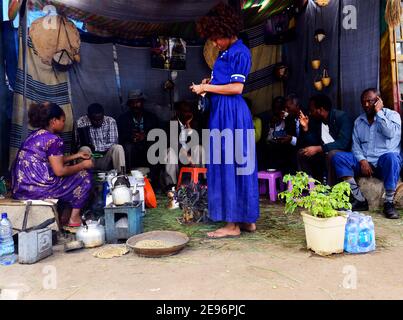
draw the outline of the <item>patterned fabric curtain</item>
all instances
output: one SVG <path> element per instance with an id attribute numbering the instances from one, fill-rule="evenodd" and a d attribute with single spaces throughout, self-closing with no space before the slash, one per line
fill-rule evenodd
<path id="1" fill-rule="evenodd" d="M 73 122 L 72 109 L 69 95 L 68 78 L 68 73 L 54 71 L 52 67 L 42 63 L 38 55 L 37 55 L 29 37 L 27 52 L 27 84 L 26 88 L 27 108 L 34 102 L 43 102 L 47 101 L 58 104 L 64 111 L 66 115 L 66 122 L 64 131 L 61 135 L 65 144 L 65 152 L 69 153 L 71 149 Z M 28 111 L 24 105 L 23 93 L 24 87 L 23 58 L 23 50 L 19 50 L 19 59 L 14 97 L 12 121 L 10 136 L 10 165 L 11 165 L 22 142 L 23 126 L 28 126 L 28 133 L 35 129 L 24 122 L 24 114 Z M 20 48 L 23 47 L 22 35 L 20 33 Z"/>
<path id="2" fill-rule="evenodd" d="M 282 61 L 282 46 L 278 45 L 265 45 L 264 40 L 264 24 L 245 31 L 248 44 L 251 51 L 252 59 L 252 66 L 251 71 L 247 79 L 244 90 L 245 96 L 253 101 L 252 112 L 254 114 L 258 114 L 262 112 L 270 110 L 273 98 L 277 96 L 282 95 L 284 91 L 282 82 L 277 81 L 274 74 L 275 65 Z"/>

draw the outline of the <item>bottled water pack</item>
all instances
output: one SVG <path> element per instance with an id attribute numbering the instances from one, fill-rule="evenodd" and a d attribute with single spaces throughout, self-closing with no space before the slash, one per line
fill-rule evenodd
<path id="1" fill-rule="evenodd" d="M 344 251 L 351 253 L 366 253 L 375 250 L 376 246 L 375 241 L 375 235 L 374 224 L 371 217 L 357 212 L 350 212 L 347 222 L 345 230 L 345 236 Z"/>

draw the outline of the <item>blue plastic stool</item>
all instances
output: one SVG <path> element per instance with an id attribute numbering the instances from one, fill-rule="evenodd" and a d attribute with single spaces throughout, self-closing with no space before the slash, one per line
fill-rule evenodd
<path id="1" fill-rule="evenodd" d="M 106 238 L 106 243 L 117 243 L 121 239 L 127 239 L 134 235 L 139 234 L 143 232 L 143 221 L 142 206 L 140 202 L 132 206 L 128 206 L 104 207 L 105 218 Z M 117 228 L 115 224 L 116 224 L 116 214 L 126 215 L 128 220 L 128 228 Z"/>

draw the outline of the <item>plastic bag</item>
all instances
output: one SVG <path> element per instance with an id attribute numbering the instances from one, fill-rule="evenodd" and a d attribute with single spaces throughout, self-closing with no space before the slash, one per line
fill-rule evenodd
<path id="1" fill-rule="evenodd" d="M 155 193 L 150 182 L 149 182 L 148 178 L 144 178 L 145 186 L 144 185 L 144 190 L 145 204 L 147 208 L 156 208 L 157 206 L 157 202 L 156 198 Z"/>

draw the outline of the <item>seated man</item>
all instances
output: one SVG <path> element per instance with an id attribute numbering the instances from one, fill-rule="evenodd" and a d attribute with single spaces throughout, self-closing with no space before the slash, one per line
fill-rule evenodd
<path id="1" fill-rule="evenodd" d="M 310 118 L 301 112 L 299 120 L 301 129 L 301 145 L 307 146 L 298 150 L 298 169 L 307 173 L 317 180 L 322 181 L 324 177 L 327 177 L 327 183 L 332 186 L 335 182 L 335 179 L 331 164 L 331 159 L 337 152 L 344 151 L 350 151 L 352 135 L 353 122 L 346 112 L 338 110 L 332 108 L 331 100 L 326 95 L 320 94 L 312 97 L 309 102 Z"/>
<path id="2" fill-rule="evenodd" d="M 113 168 L 121 172 L 125 172 L 125 159 L 123 147 L 118 144 L 118 132 L 116 122 L 112 117 L 106 116 L 104 114 L 104 108 L 99 103 L 93 103 L 88 108 L 87 115 L 80 117 L 77 123 L 77 129 L 81 147 L 80 151 L 90 153 L 90 154 L 95 153 L 102 155 L 94 159 L 95 162 L 94 167 L 95 169 L 105 171 Z"/>
<path id="3" fill-rule="evenodd" d="M 354 124 L 352 153 L 348 152 L 340 153 L 334 156 L 332 161 L 337 177 L 349 182 L 351 187 L 353 211 L 364 211 L 368 210 L 368 203 L 358 187 L 354 177 L 360 175 L 369 177 L 375 176 L 383 180 L 386 194 L 383 212 L 387 218 L 394 219 L 399 218 L 399 214 L 395 210 L 393 202 L 394 195 L 399 178 L 401 169 L 400 143 L 401 139 L 401 119 L 399 113 L 391 110 L 384 107 L 382 100 L 378 91 L 371 88 L 364 91 L 361 97 L 361 103 L 365 113 L 361 115 L 356 119 Z"/>
<path id="4" fill-rule="evenodd" d="M 162 173 L 162 184 L 167 189 L 177 184 L 179 172 L 182 166 L 195 167 L 205 167 L 205 155 L 203 147 L 200 144 L 195 146 L 193 150 L 190 150 L 188 144 L 190 139 L 196 139 L 195 134 L 199 134 L 199 144 L 202 140 L 201 132 L 196 111 L 188 101 L 181 101 L 174 104 L 175 112 L 175 117 L 171 122 L 171 126 L 178 129 L 178 140 L 177 151 L 172 145 L 167 151 L 167 163 Z M 172 134 L 171 129 L 165 131 L 170 135 Z M 185 163 L 181 163 L 184 159 Z"/>
<path id="5" fill-rule="evenodd" d="M 271 168 L 280 170 L 283 174 L 294 173 L 297 168 L 296 159 L 297 141 L 296 137 L 297 135 L 295 118 L 286 111 L 286 105 L 295 107 L 294 104 L 298 104 L 298 99 L 295 97 L 285 99 L 282 97 L 276 97 L 273 102 L 273 116 L 270 122 L 269 130 L 266 138 L 264 170 L 265 169 Z M 298 113 L 297 118 L 298 120 L 299 115 Z"/>
<path id="6" fill-rule="evenodd" d="M 151 179 L 157 178 L 156 167 L 151 166 L 147 160 L 147 152 L 150 144 L 147 140 L 147 136 L 150 131 L 155 128 L 158 128 L 158 120 L 155 115 L 144 110 L 144 105 L 145 97 L 141 90 L 134 90 L 129 92 L 127 104 L 129 110 L 118 117 L 117 122 L 120 142 L 124 147 L 128 172 L 132 169 L 139 167 L 149 167 L 151 171 Z"/>
<path id="7" fill-rule="evenodd" d="M 282 170 L 283 174 L 290 173 L 294 175 L 297 169 L 297 151 L 300 146 L 299 135 L 300 137 L 300 127 L 299 118 L 302 108 L 299 101 L 298 97 L 294 94 L 289 94 L 285 100 L 284 109 L 281 114 L 281 117 L 284 118 L 284 134 L 277 137 L 271 141 L 277 145 L 279 150 L 278 150 L 281 157 L 281 162 L 284 168 Z"/>

